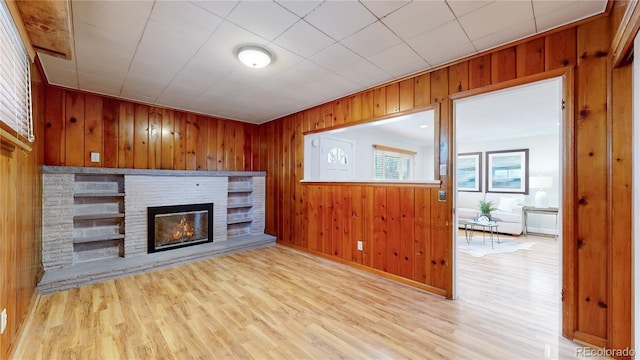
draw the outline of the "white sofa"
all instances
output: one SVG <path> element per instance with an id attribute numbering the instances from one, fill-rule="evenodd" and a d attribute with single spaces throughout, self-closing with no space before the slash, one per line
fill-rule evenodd
<path id="1" fill-rule="evenodd" d="M 480 216 L 479 204 L 480 200 L 491 201 L 493 202 L 494 207 L 498 209 L 491 213 L 492 217 L 498 218 L 498 233 L 510 234 L 516 236 L 521 234 L 523 229 L 523 214 L 524 196 L 519 194 L 502 194 L 494 193 L 464 192 L 458 192 L 457 211 L 457 220 L 471 220 Z M 459 228 L 464 228 L 464 225 L 457 224 Z"/>

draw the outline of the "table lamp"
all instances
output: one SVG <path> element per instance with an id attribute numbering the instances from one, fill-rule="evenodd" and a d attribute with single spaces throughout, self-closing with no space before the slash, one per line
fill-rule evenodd
<path id="1" fill-rule="evenodd" d="M 534 206 L 537 208 L 548 208 L 548 197 L 545 189 L 550 189 L 552 186 L 552 177 L 548 176 L 541 176 L 531 177 L 530 180 L 530 188 L 534 188 L 538 189 L 534 197 Z"/>

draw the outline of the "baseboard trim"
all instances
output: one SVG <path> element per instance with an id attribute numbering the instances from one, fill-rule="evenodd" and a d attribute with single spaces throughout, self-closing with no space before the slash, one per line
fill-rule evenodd
<path id="1" fill-rule="evenodd" d="M 13 344 L 11 344 L 8 350 L 8 359 L 19 360 L 19 359 L 16 355 L 20 353 L 25 335 L 30 329 L 33 323 L 36 313 L 37 308 L 40 300 L 40 296 L 36 290 L 33 294 L 28 306 L 29 310 L 26 315 L 19 327 L 17 331 L 17 335 L 16 340 Z"/>
<path id="2" fill-rule="evenodd" d="M 541 234 L 551 236 L 556 236 L 557 234 L 556 230 L 554 229 L 542 228 L 528 227 L 527 229 L 527 233 L 534 234 Z"/>
<path id="3" fill-rule="evenodd" d="M 406 278 L 390 273 L 385 272 L 381 270 L 369 267 L 365 265 L 343 259 L 318 251 L 309 249 L 304 247 L 289 243 L 281 242 L 277 242 L 277 244 L 332 261 L 354 268 L 385 278 L 392 281 L 416 288 L 429 293 L 441 296 L 446 298 L 446 290 L 430 285 Z"/>

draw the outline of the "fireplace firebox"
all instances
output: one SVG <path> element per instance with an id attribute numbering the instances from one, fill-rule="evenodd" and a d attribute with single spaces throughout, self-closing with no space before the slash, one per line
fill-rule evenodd
<path id="1" fill-rule="evenodd" d="M 168 250 L 209 242 L 213 242 L 213 203 L 204 203 L 200 204 L 174 205 L 170 206 L 148 207 L 148 252 L 151 253 Z"/>

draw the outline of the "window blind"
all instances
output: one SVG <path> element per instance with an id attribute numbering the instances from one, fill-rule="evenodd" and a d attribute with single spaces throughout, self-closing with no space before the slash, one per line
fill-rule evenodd
<path id="1" fill-rule="evenodd" d="M 414 159 L 416 152 L 407 150 L 394 148 L 378 145 L 374 145 L 373 162 L 374 171 L 373 169 L 374 180 L 409 180 L 413 178 L 414 166 Z"/>
<path id="2" fill-rule="evenodd" d="M 31 97 L 30 63 L 28 54 L 23 44 L 15 24 L 6 4 L 3 0 L 0 7 L 0 120 L 30 142 L 35 140 L 33 131 Z"/>

